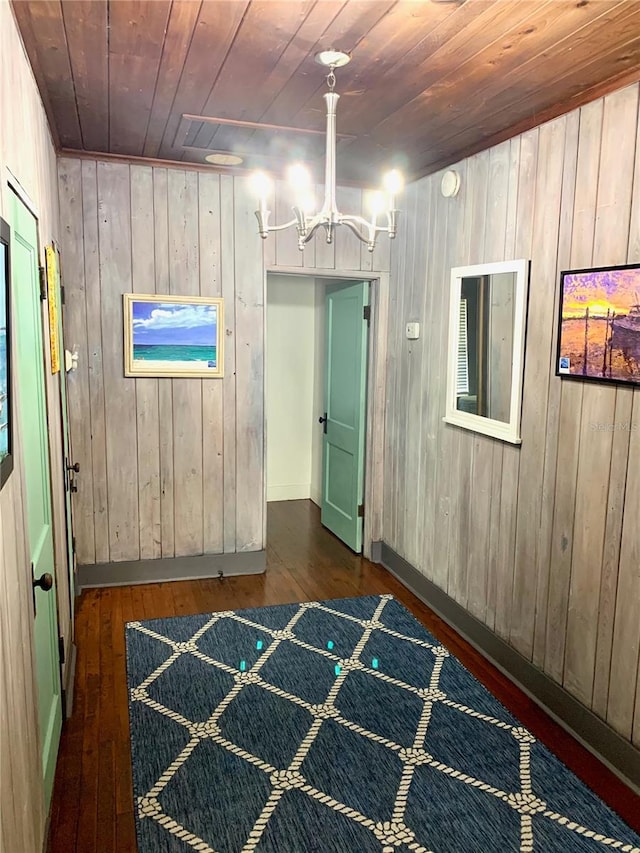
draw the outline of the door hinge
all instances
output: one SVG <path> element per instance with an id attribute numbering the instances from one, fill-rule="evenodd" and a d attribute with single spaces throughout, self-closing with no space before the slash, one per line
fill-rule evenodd
<path id="1" fill-rule="evenodd" d="M 61 304 L 64 305 L 66 300 L 65 293 L 65 286 L 61 284 L 60 288 L 60 292 Z"/>
<path id="2" fill-rule="evenodd" d="M 72 550 L 75 554 L 76 552 L 76 539 L 75 535 L 73 536 L 72 537 Z"/>
<path id="3" fill-rule="evenodd" d="M 357 514 L 359 518 L 363 518 L 364 516 L 365 505 L 361 503 L 358 507 L 358 512 Z"/>
<path id="4" fill-rule="evenodd" d="M 65 663 L 65 646 L 63 637 L 59 636 L 58 641 L 60 663 L 63 664 Z"/>
<path id="5" fill-rule="evenodd" d="M 371 319 L 371 306 L 369 305 L 365 305 L 363 311 L 363 317 L 364 319 L 367 323 L 369 326 Z"/>
<path id="6" fill-rule="evenodd" d="M 46 301 L 47 297 L 46 280 L 45 268 L 41 265 L 39 268 L 39 275 L 40 297 L 40 301 Z"/>

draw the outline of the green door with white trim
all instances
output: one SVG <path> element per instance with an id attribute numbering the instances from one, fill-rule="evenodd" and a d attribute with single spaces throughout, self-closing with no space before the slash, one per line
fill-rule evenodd
<path id="1" fill-rule="evenodd" d="M 50 477 L 42 331 L 42 317 L 39 293 L 37 227 L 35 218 L 12 192 L 11 286 L 14 311 L 16 364 L 14 378 L 17 395 L 16 429 L 24 462 L 28 547 L 32 569 L 34 613 L 34 640 L 38 702 L 39 737 L 46 810 L 50 802 L 62 722 L 61 694 Z"/>
<path id="2" fill-rule="evenodd" d="M 323 481 L 321 515 L 322 523 L 358 554 L 362 551 L 363 536 L 365 435 L 366 431 L 366 395 L 368 323 L 364 312 L 369 300 L 369 282 L 341 282 L 326 285 L 326 335 L 325 400 L 323 458 Z"/>

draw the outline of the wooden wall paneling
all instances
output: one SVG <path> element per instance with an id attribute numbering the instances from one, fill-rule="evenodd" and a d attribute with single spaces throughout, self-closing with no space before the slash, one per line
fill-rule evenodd
<path id="1" fill-rule="evenodd" d="M 449 480 L 450 484 L 448 506 L 448 540 L 443 552 L 447 555 L 447 593 L 456 600 L 461 587 L 466 590 L 466 574 L 462 585 L 458 559 L 459 544 L 458 540 L 462 523 L 460 516 L 459 492 L 461 476 L 468 496 L 468 476 L 466 467 L 460 464 L 460 447 L 465 438 L 464 430 L 448 427 L 442 421 L 441 428 L 444 433 L 444 447 L 449 447 Z M 456 223 L 457 227 L 450 239 L 452 246 L 451 269 L 466 262 L 468 257 L 466 244 L 468 225 L 472 201 L 472 186 L 475 173 L 475 162 L 470 158 L 463 162 L 462 166 L 460 191 L 456 197 L 459 206 L 457 210 Z M 447 326 L 445 357 L 448 357 L 449 337 L 448 333 L 450 302 L 450 290 L 451 268 L 448 274 L 445 280 L 449 294 L 446 299 L 447 313 L 442 319 L 442 323 Z M 446 405 L 446 373 L 443 385 L 443 412 Z M 468 515 L 464 521 L 464 535 L 468 534 Z"/>
<path id="2" fill-rule="evenodd" d="M 174 447 L 172 379 L 162 378 L 158 380 L 158 414 L 159 436 L 161 547 L 161 557 L 175 557 L 174 484 L 174 462 L 173 457 Z M 169 248 L 169 229 L 168 214 L 170 205 L 168 191 L 168 169 L 154 168 L 153 172 L 154 214 L 154 247 L 155 289 L 158 294 L 170 294 Z"/>
<path id="3" fill-rule="evenodd" d="M 440 175 L 431 178 L 436 182 L 436 216 L 445 229 L 442 241 L 438 240 L 442 255 L 436 250 L 436 264 L 427 272 L 434 288 L 433 315 L 426 319 L 430 326 L 432 365 L 437 365 L 437 380 L 433 388 L 429 428 L 434 432 L 436 440 L 435 456 L 436 460 L 434 477 L 435 499 L 431 507 L 429 501 L 425 502 L 425 508 L 434 514 L 424 522 L 433 525 L 433 538 L 432 579 L 443 590 L 447 590 L 450 576 L 448 560 L 452 496 L 452 492 L 455 487 L 454 472 L 456 463 L 454 449 L 460 438 L 460 431 L 445 428 L 442 419 L 446 403 L 446 373 L 443 367 L 447 362 L 449 338 L 448 323 L 443 320 L 449 316 L 450 275 L 452 266 L 458 263 L 459 253 L 458 242 L 465 209 L 465 190 L 467 183 L 467 162 L 455 165 L 460 174 L 461 188 L 459 195 L 451 199 L 444 199 L 439 192 Z"/>
<path id="4" fill-rule="evenodd" d="M 335 239 L 335 263 L 336 269 L 361 269 L 361 243 L 358 239 L 345 225 L 337 229 Z M 344 214 L 353 215 L 361 215 L 362 205 L 362 191 L 354 187 L 337 187 L 336 192 L 336 200 L 338 209 Z M 307 262 L 305 257 L 305 266 Z"/>
<path id="5" fill-rule="evenodd" d="M 202 381 L 203 432 L 203 553 L 222 553 L 224 548 L 223 493 L 221 486 L 223 482 L 223 387 L 224 379 L 212 379 Z M 220 180 L 219 175 L 199 173 L 198 180 L 199 222 L 199 250 L 200 292 L 202 296 L 222 296 Z M 220 338 L 224 343 L 225 332 L 223 322 L 219 331 Z"/>
<path id="6" fill-rule="evenodd" d="M 494 479 L 494 457 L 498 457 L 498 472 L 502 465 L 502 443 L 482 435 L 473 435 L 472 467 L 469 518 L 469 534 L 467 596 L 468 610 L 485 622 L 489 576 L 489 550 L 491 531 L 491 523 L 500 512 L 500 490 L 493 491 Z M 508 175 L 509 147 L 502 145 L 489 151 L 482 180 L 485 210 L 476 209 L 476 217 L 485 219 L 484 244 L 477 249 L 486 263 L 503 259 L 504 252 L 508 191 Z"/>
<path id="7" fill-rule="evenodd" d="M 390 287 L 388 275 L 383 274 L 371 285 L 373 310 L 369 346 L 369 364 L 373 374 L 373 391 L 367 402 L 368 416 L 367 453 L 373 456 L 370 479 L 365 476 L 365 507 L 369 507 L 368 513 L 365 509 L 365 542 L 381 541 L 384 535 L 383 514 L 385 500 L 384 483 L 384 464 L 385 420 L 388 366 L 387 361 Z"/>
<path id="8" fill-rule="evenodd" d="M 553 196 L 550 214 L 557 216 L 558 226 L 556 241 L 554 258 L 552 251 L 544 272 L 549 276 L 546 294 L 548 313 L 549 334 L 548 341 L 546 417 L 542 453 L 540 488 L 540 517 L 536 542 L 535 563 L 535 577 L 536 581 L 533 635 L 531 658 L 537 666 L 543 666 L 549 592 L 551 544 L 555 506 L 555 488 L 558 452 L 558 424 L 560 416 L 560 380 L 555 378 L 556 341 L 559 294 L 558 258 L 563 249 L 565 262 L 569 258 L 571 234 L 569 230 L 561 231 L 563 196 L 567 189 L 566 183 L 571 174 L 571 165 L 563 163 L 566 146 L 567 118 L 563 116 L 548 125 L 555 130 L 556 137 L 550 157 L 557 162 L 560 173 L 558 197 Z M 569 182 L 569 190 L 574 189 Z M 541 150 L 545 157 L 549 155 Z"/>
<path id="9" fill-rule="evenodd" d="M 393 483 L 394 487 L 389 490 L 385 489 L 386 499 L 383 520 L 386 540 L 388 536 L 397 544 L 398 491 L 396 485 L 403 481 L 402 458 L 398 450 L 398 440 L 401 430 L 404 429 L 399 413 L 400 380 L 404 339 L 404 303 L 406 256 L 409 228 L 417 228 L 411 217 L 411 193 L 408 187 L 403 197 L 408 228 L 404 231 L 400 231 L 396 240 L 395 251 L 391 259 L 389 315 L 389 358 L 387 371 L 388 395 L 389 404 L 387 408 L 385 422 L 385 482 Z"/>
<path id="10" fill-rule="evenodd" d="M 137 491 L 136 392 L 134 381 L 123 376 L 123 329 L 122 294 L 132 288 L 131 270 L 130 176 L 128 164 L 98 163 L 97 170 L 100 209 L 99 228 L 102 339 L 105 344 L 103 355 L 103 369 L 106 410 L 106 445 L 110 559 L 114 561 L 139 559 L 139 525 Z"/>
<path id="11" fill-rule="evenodd" d="M 222 175 L 220 179 L 221 227 L 221 261 L 222 291 L 225 307 L 225 376 L 223 382 L 224 433 L 223 438 L 224 455 L 223 466 L 223 492 L 224 496 L 223 519 L 223 537 L 224 553 L 232 553 L 236 551 L 236 510 L 237 503 L 236 474 L 236 425 L 237 421 L 236 406 L 236 353 L 237 343 L 235 290 L 236 262 L 234 185 L 234 177 Z"/>
<path id="12" fill-rule="evenodd" d="M 510 191 L 513 186 L 511 148 L 510 141 L 491 149 L 489 163 L 489 178 L 487 194 L 487 220 L 488 226 L 485 236 L 485 258 L 497 261 L 509 259 L 506 254 L 506 243 L 510 230 L 508 220 L 510 212 L 515 219 L 515 205 L 513 195 Z M 490 513 L 488 535 L 486 578 L 483 621 L 493 629 L 495 622 L 502 496 L 501 492 L 503 460 L 506 443 L 495 440 L 492 443 L 490 481 L 488 487 L 488 500 Z"/>
<path id="13" fill-rule="evenodd" d="M 254 220 L 254 206 L 247 179 L 234 179 L 235 197 L 234 213 L 235 243 L 236 311 L 235 323 L 236 345 L 236 442 L 237 479 L 236 484 L 236 538 L 238 551 L 263 549 L 264 479 L 264 274 L 261 241 L 257 239 L 247 240 L 245 235 L 251 234 Z"/>
<path id="14" fill-rule="evenodd" d="M 173 410 L 174 523 L 175 556 L 189 556 L 203 553 L 202 424 L 202 379 L 172 379 Z M 198 211 L 198 177 L 196 173 L 170 170 L 168 174 L 169 224 L 169 270 L 170 292 L 175 295 L 198 295 L 200 291 Z"/>
<path id="15" fill-rule="evenodd" d="M 424 333 L 425 306 L 429 298 L 430 285 L 426 280 L 427 257 L 432 250 L 432 237 L 434 220 L 432 182 L 428 183 L 424 191 L 415 190 L 416 203 L 414 216 L 416 227 L 422 231 L 423 239 L 414 241 L 407 258 L 407 278 L 411 279 L 409 303 L 405 306 L 404 321 L 416 321 L 421 323 L 422 335 L 416 340 L 407 340 L 405 335 L 404 346 L 408 354 L 408 378 L 405 427 L 406 435 L 405 455 L 406 465 L 404 483 L 405 555 L 414 565 L 419 562 L 422 552 L 423 527 L 417 523 L 422 516 L 423 489 L 416 489 L 416 483 L 420 483 L 423 476 L 430 476 L 431 472 L 421 470 L 424 449 L 423 410 L 423 400 L 427 391 L 426 377 L 422 370 L 423 356 L 427 343 Z"/>
<path id="16" fill-rule="evenodd" d="M 533 228 L 533 251 L 535 260 L 531 266 L 530 287 L 522 412 L 522 443 L 518 500 L 511 644 L 528 659 L 532 658 L 534 644 L 537 554 L 541 510 L 541 490 L 532 487 L 544 466 L 546 436 L 545 431 L 547 412 L 550 361 L 551 357 L 556 264 L 562 179 L 562 158 L 556 155 L 564 146 L 564 119 L 559 119 L 540 128 Z"/>
<path id="17" fill-rule="evenodd" d="M 437 177 L 428 181 L 421 195 L 424 199 L 422 210 L 418 209 L 417 224 L 422 222 L 423 240 L 418 242 L 423 250 L 417 252 L 415 268 L 416 286 L 414 301 L 417 311 L 412 319 L 420 322 L 420 338 L 409 343 L 417 369 L 412 393 L 416 396 L 417 420 L 413 428 L 414 460 L 412 464 L 416 484 L 435 476 L 436 452 L 436 432 L 434 428 L 434 416 L 439 408 L 437 404 L 439 373 L 431 368 L 434 363 L 434 331 L 432 324 L 435 303 L 441 298 L 442 284 L 434 270 L 442 265 L 445 246 L 435 246 L 435 230 L 440 224 L 438 202 L 441 197 L 438 191 Z M 412 501 L 409 505 L 411 513 L 408 527 L 413 533 L 413 541 L 411 549 L 416 556 L 415 564 L 420 562 L 427 577 L 432 578 L 434 569 L 433 491 L 414 487 Z"/>
<path id="18" fill-rule="evenodd" d="M 615 518 L 615 497 L 608 492 L 620 487 L 617 483 L 610 483 L 614 432 L 606 426 L 615 423 L 616 405 L 616 390 L 613 386 L 595 385 L 584 390 L 581 429 L 582 433 L 576 487 L 575 525 L 567 629 L 564 686 L 586 704 L 591 705 L 594 681 L 595 659 L 599 618 L 607 617 L 599 609 L 606 527 L 608 523 L 613 525 L 612 535 L 619 538 L 622 521 Z M 620 133 L 621 128 L 633 127 L 637 116 L 638 96 L 635 87 L 604 98 L 604 105 L 595 227 L 592 261 L 596 265 L 616 263 L 627 256 L 631 195 L 629 175 L 633 173 L 635 139 L 632 133 Z M 622 435 L 623 451 L 627 456 L 628 436 Z M 605 430 L 593 429 L 599 421 L 604 422 Z M 627 393 L 631 396 L 629 389 L 622 389 L 620 395 Z"/>
<path id="19" fill-rule="evenodd" d="M 556 582 L 552 559 L 553 547 L 553 532 L 556 509 L 556 483 L 563 460 L 558 458 L 560 416 L 563 380 L 555 376 L 557 355 L 556 348 L 560 294 L 560 272 L 570 266 L 576 175 L 579 122 L 579 114 L 575 112 L 566 117 L 563 156 L 563 173 L 559 220 L 559 232 L 556 268 L 553 335 L 550 356 L 550 382 L 547 409 L 546 440 L 542 482 L 540 534 L 537 555 L 536 575 L 538 579 L 536 598 L 536 614 L 534 632 L 533 663 L 542 669 L 545 661 L 551 589 Z"/>
<path id="20" fill-rule="evenodd" d="M 640 262 L 640 194 L 636 191 L 640 184 L 640 123 L 639 121 L 636 142 L 636 158 L 633 183 L 634 191 L 632 198 L 631 223 L 630 228 L 628 258 L 630 262 Z M 633 743 L 640 747 L 640 661 L 639 659 L 638 669 L 633 736 Z M 634 390 L 633 405 L 630 421 L 631 431 L 637 443 L 640 429 L 640 406 L 638 393 Z M 627 472 L 627 478 L 632 472 L 630 460 Z M 594 693 L 594 707 L 598 695 Z"/>
<path id="21" fill-rule="evenodd" d="M 545 671 L 562 684 L 563 678 L 574 531 L 577 474 L 580 444 L 582 439 L 581 420 L 584 387 L 582 383 L 564 380 L 561 387 L 558 448 L 558 472 L 556 480 L 554 524 L 552 534 L 551 562 L 554 568 L 550 578 L 547 637 L 545 647 Z M 592 262 L 602 128 L 603 102 L 600 100 L 581 109 L 577 153 L 574 208 L 571 244 L 570 268 L 589 267 Z"/>
<path id="22" fill-rule="evenodd" d="M 83 200 L 81 162 L 77 160 L 63 159 L 59 163 L 59 188 L 61 200 L 61 250 L 64 261 L 65 289 L 67 304 L 65 315 L 65 342 L 70 351 L 78 351 L 78 368 L 67 375 L 69 400 L 69 426 L 73 439 L 74 458 L 81 465 L 81 476 L 77 478 L 78 491 L 74 497 L 73 506 L 77 545 L 77 558 L 80 563 L 95 563 L 94 510 L 91 431 L 90 419 L 85 414 L 90 411 L 89 366 L 86 320 L 85 283 L 83 246 Z"/>
<path id="23" fill-rule="evenodd" d="M 640 660 L 636 686 L 635 708 L 634 723 L 632 737 L 633 744 L 640 747 Z"/>
<path id="24" fill-rule="evenodd" d="M 607 502 L 607 512 L 600 592 L 598 628 L 592 706 L 598 715 L 606 719 L 617 590 L 628 462 L 632 437 L 633 390 L 617 387 L 614 423 L 622 427 L 613 431 L 610 484 Z M 632 190 L 640 185 L 640 127 L 639 123 L 635 142 L 635 164 L 633 182 L 621 187 L 619 177 L 620 163 L 614 167 L 617 171 L 614 180 L 617 185 L 615 195 L 619 202 L 630 204 L 629 231 L 626 252 L 627 262 L 640 261 L 640 246 L 634 240 L 640 230 L 638 222 L 638 203 Z M 624 120 L 627 127 L 633 128 L 639 92 L 637 85 L 619 93 L 629 99 Z M 615 246 L 611 245 L 606 249 L 600 244 L 598 250 L 624 253 L 624 235 L 621 231 Z M 616 99 L 610 98 L 605 101 L 605 112 Z M 622 216 L 620 225 L 626 220 Z M 628 188 L 628 198 L 624 196 Z"/>
<path id="25" fill-rule="evenodd" d="M 401 271 L 397 279 L 401 282 L 401 300 L 398 306 L 397 346 L 400 353 L 398 383 L 397 416 L 399 420 L 394 438 L 394 443 L 400 466 L 401 475 L 395 491 L 395 523 L 396 537 L 402 556 L 406 554 L 407 529 L 404 522 L 406 509 L 406 492 L 412 488 L 407 483 L 407 434 L 409 427 L 407 417 L 409 402 L 410 360 L 406 355 L 409 345 L 404 334 L 404 325 L 408 319 L 411 303 L 414 283 L 412 263 L 412 250 L 415 246 L 414 241 L 409 241 L 405 235 L 403 242 L 403 257 L 400 266 Z M 416 214 L 418 201 L 419 189 L 416 185 L 408 188 L 406 193 L 408 215 L 414 226 L 418 228 Z"/>
<path id="26" fill-rule="evenodd" d="M 504 639 L 508 639 L 511 626 L 515 569 L 515 555 L 518 508 L 518 488 L 522 447 L 510 445 L 503 449 L 503 461 L 501 493 L 500 542 L 500 565 L 496 598 L 494 631 Z M 511 143 L 512 169 L 516 170 L 510 189 L 510 209 L 515 204 L 515 220 L 510 215 L 507 221 L 507 232 L 505 242 L 505 253 L 511 248 L 511 257 L 532 259 L 535 192 L 537 176 L 539 133 L 537 129 L 524 134 Z"/>
<path id="27" fill-rule="evenodd" d="M 473 534 L 471 527 L 472 516 L 477 517 L 478 506 L 473 504 L 477 498 L 472 480 L 475 433 L 448 426 L 460 432 L 456 449 L 457 471 L 453 473 L 458 486 L 452 506 L 450 533 L 450 569 L 453 573 L 450 580 L 455 591 L 454 597 L 466 606 L 468 598 L 469 561 L 470 551 L 478 548 L 478 540 L 471 542 Z M 484 241 L 486 224 L 486 192 L 489 162 L 489 152 L 484 152 L 469 160 L 467 175 L 467 189 L 459 259 L 455 265 L 480 263 L 484 261 Z M 475 530 L 476 534 L 482 538 L 481 531 Z"/>
<path id="28" fill-rule="evenodd" d="M 398 351 L 397 331 L 398 325 L 398 302 L 401 289 L 397 276 L 397 262 L 398 254 L 394 254 L 391 260 L 389 279 L 387 343 L 386 381 L 387 385 L 384 421 L 384 470 L 383 477 L 384 483 L 396 483 L 396 465 L 397 461 L 392 436 L 395 424 L 395 390 L 397 385 Z M 392 506 L 394 499 L 395 489 L 385 490 L 385 497 L 382 513 L 382 539 L 389 540 L 392 535 L 394 513 Z"/>
<path id="29" fill-rule="evenodd" d="M 638 633 L 637 615 L 640 610 L 640 591 L 637 568 L 640 563 L 638 531 L 632 529 L 632 520 L 638 517 L 638 483 L 640 432 L 640 395 L 637 389 L 618 388 L 618 401 L 623 397 L 623 412 L 616 411 L 616 423 L 627 421 L 629 428 L 629 450 L 624 497 L 624 511 L 616 595 L 614 630 L 610 667 L 609 693 L 607 697 L 607 721 L 623 734 L 631 729 L 634 743 L 640 746 L 640 661 L 637 650 L 640 645 Z M 640 200 L 638 190 L 640 186 L 640 120 L 637 127 L 631 205 L 628 253 L 628 262 L 640 262 Z M 599 642 L 593 703 L 601 702 L 602 692 L 599 688 L 605 674 L 604 667 L 598 668 L 600 658 L 606 659 L 606 643 L 601 653 L 601 636 Z M 612 468 L 619 469 L 618 450 L 620 436 L 614 432 L 614 448 Z M 635 712 L 633 691 L 634 659 L 636 666 Z M 608 618 L 609 606 L 607 595 L 602 602 Z M 613 585 L 608 579 L 606 592 L 610 595 Z M 610 554 L 605 547 L 605 572 Z M 632 409 L 628 408 L 627 396 L 632 396 Z M 605 638 L 607 629 L 606 621 L 601 622 Z M 615 509 L 618 496 L 611 503 Z M 635 86 L 636 94 L 640 88 Z"/>
<path id="30" fill-rule="evenodd" d="M 625 506 L 620 553 L 620 565 L 618 579 L 607 713 L 607 722 L 624 736 L 638 742 L 638 726 L 639 708 L 637 703 L 640 638 L 640 628 L 638 617 L 640 610 L 640 586 L 638 582 L 638 567 L 640 563 L 640 539 L 637 528 L 637 520 L 640 516 L 640 441 L 635 432 L 630 442 L 625 497 Z M 633 393 L 632 423 L 640 424 L 640 395 L 636 389 Z M 636 722 L 634 727 L 634 713 Z"/>
<path id="31" fill-rule="evenodd" d="M 140 559 L 151 559 L 160 557 L 162 553 L 160 482 L 160 443 L 158 378 L 136 378 L 136 389 L 137 447 L 138 451 L 138 488 Z M 131 226 L 132 288 L 135 293 L 155 293 L 156 282 L 155 269 L 153 168 L 132 165 L 130 169 L 131 187 Z"/>
<path id="32" fill-rule="evenodd" d="M 89 394 L 90 459 L 93 487 L 93 521 L 95 541 L 95 563 L 106 562 L 110 559 L 107 478 L 106 429 L 106 414 L 103 375 L 103 352 L 99 241 L 98 235 L 99 205 L 96 162 L 84 160 L 81 164 L 82 174 L 82 198 L 84 277 Z M 80 488 L 77 494 L 78 502 L 82 501 Z M 82 462 L 79 480 L 84 476 Z"/>

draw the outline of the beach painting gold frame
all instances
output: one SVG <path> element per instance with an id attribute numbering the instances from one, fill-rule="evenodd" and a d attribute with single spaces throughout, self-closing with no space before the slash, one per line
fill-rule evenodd
<path id="1" fill-rule="evenodd" d="M 124 372 L 126 377 L 223 378 L 224 350 L 223 298 L 174 296 L 176 295 L 124 293 Z"/>

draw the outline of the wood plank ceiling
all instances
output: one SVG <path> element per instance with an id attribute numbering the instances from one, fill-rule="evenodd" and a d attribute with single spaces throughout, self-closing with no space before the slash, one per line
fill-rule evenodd
<path id="1" fill-rule="evenodd" d="M 278 171 L 294 154 L 314 163 L 317 179 L 321 179 L 324 119 L 324 70 L 312 59 L 319 48 L 336 47 L 353 53 L 351 65 L 337 71 L 339 147 L 339 180 L 364 183 L 388 165 L 399 165 L 410 177 L 428 173 L 640 77 L 640 0 L 403 0 L 250 0 L 14 0 L 13 7 L 60 148 L 201 163 L 214 150 L 244 156 L 243 169 L 259 165 Z M 298 133 L 263 125 L 298 128 L 317 133 Z"/>

